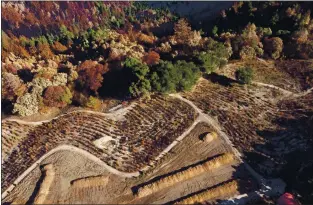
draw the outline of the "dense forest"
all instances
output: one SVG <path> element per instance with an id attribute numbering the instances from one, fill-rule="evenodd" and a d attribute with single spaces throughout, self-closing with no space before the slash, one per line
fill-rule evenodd
<path id="1" fill-rule="evenodd" d="M 32 2 L 2 2 L 2 103 L 6 108 L 7 112 L 25 116 L 46 111 L 50 107 L 62 108 L 72 104 L 100 110 L 104 99 L 113 98 L 125 100 L 140 97 L 148 97 L 152 93 L 168 93 L 189 90 L 203 73 L 209 73 L 223 68 L 230 59 L 239 59 L 248 60 L 256 58 L 273 59 L 298 58 L 306 59 L 313 57 L 313 23 L 311 11 L 312 2 L 234 2 L 232 7 L 221 11 L 219 17 L 201 22 L 201 28 L 187 16 L 182 17 L 165 8 L 154 8 L 143 2 Z M 249 76 L 249 71 L 239 70 L 245 76 Z M 249 79 L 243 81 L 249 83 Z"/>

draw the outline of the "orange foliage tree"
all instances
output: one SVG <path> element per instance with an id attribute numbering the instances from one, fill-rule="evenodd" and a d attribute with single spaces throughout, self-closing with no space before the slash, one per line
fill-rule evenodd
<path id="1" fill-rule="evenodd" d="M 79 65 L 78 70 L 79 75 L 78 80 L 84 87 L 88 88 L 93 91 L 97 92 L 98 88 L 100 88 L 102 83 L 103 79 L 102 75 L 108 71 L 108 67 L 106 63 L 106 65 L 99 64 L 95 61 L 88 60 Z"/>
<path id="2" fill-rule="evenodd" d="M 148 44 L 152 45 L 154 42 L 154 37 L 152 36 L 147 35 L 142 33 L 141 32 L 138 36 L 138 41 L 141 43 Z"/>
<path id="3" fill-rule="evenodd" d="M 25 16 L 25 19 L 29 27 L 30 26 L 34 25 L 39 22 L 39 20 L 37 19 L 33 13 L 29 12 L 27 12 Z"/>
<path id="4" fill-rule="evenodd" d="M 11 52 L 18 56 L 27 58 L 30 57 L 30 56 L 26 49 L 22 46 L 20 44 L 19 40 L 15 37 L 14 36 L 11 38 L 4 32 L 2 32 L 2 37 L 1 35 L 2 43 L 2 51 L 4 51 L 6 56 Z"/>
<path id="5" fill-rule="evenodd" d="M 39 53 L 43 59 L 48 60 L 46 59 L 51 59 L 54 55 L 50 48 L 49 44 L 43 43 L 45 44 L 39 44 L 38 47 Z"/>
<path id="6" fill-rule="evenodd" d="M 158 63 L 160 59 L 160 55 L 156 52 L 155 51 L 151 51 L 147 53 L 148 54 L 143 57 L 143 62 L 144 62 L 148 65 L 154 65 Z"/>
<path id="7" fill-rule="evenodd" d="M 174 29 L 175 33 L 174 36 L 177 43 L 182 44 L 188 44 L 189 40 L 192 35 L 192 31 L 190 26 L 186 19 L 181 19 L 175 24 Z"/>
<path id="8" fill-rule="evenodd" d="M 17 44 L 13 44 L 14 46 L 14 51 L 13 49 L 14 54 L 15 54 L 21 57 L 29 58 L 30 56 L 28 52 L 25 48 L 21 46 L 16 43 Z"/>
<path id="9" fill-rule="evenodd" d="M 9 7 L 2 7 L 2 18 L 7 21 L 10 23 L 8 24 L 15 25 L 15 27 L 19 27 L 19 24 L 23 21 L 22 16 L 21 14 L 12 7 L 8 6 Z"/>
<path id="10" fill-rule="evenodd" d="M 59 42 L 57 41 L 53 43 L 55 44 L 52 45 L 52 49 L 57 53 L 64 53 L 67 49 L 68 48 Z"/>

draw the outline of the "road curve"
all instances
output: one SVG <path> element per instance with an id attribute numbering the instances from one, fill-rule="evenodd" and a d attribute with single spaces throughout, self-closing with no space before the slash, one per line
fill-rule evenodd
<path id="1" fill-rule="evenodd" d="M 223 132 L 219 124 L 210 116 L 204 113 L 192 102 L 184 98 L 178 94 L 170 94 L 170 96 L 177 98 L 183 101 L 191 106 L 199 115 L 192 125 L 170 145 L 160 153 L 156 160 L 161 158 L 168 152 L 181 140 L 194 128 L 197 123 L 202 121 L 212 125 L 225 142 L 231 146 L 233 152 L 240 162 L 241 161 L 251 174 L 256 178 L 259 183 L 263 185 L 262 187 L 270 187 L 265 190 L 271 189 L 274 193 L 275 188 L 268 186 L 265 179 L 260 175 L 253 170 L 250 166 L 241 159 L 241 154 L 233 145 L 226 133 Z M 12 185 L 7 188 L 2 194 L 2 199 L 6 197 L 9 192 L 13 190 L 16 185 L 21 181 L 33 170 L 47 157 L 59 151 L 65 150 L 69 151 L 73 151 L 79 153 L 83 155 L 89 159 L 106 168 L 110 172 L 114 174 L 118 175 L 122 177 L 128 177 L 126 178 L 136 177 L 140 175 L 140 171 L 130 173 L 122 172 L 108 165 L 104 162 L 95 156 L 86 151 L 70 145 L 60 145 L 50 151 L 44 155 L 15 180 Z M 34 122 L 29 122 L 21 120 L 15 119 L 8 119 L 1 122 L 10 121 L 14 121 L 22 124 L 39 125 L 45 122 L 47 122 L 65 115 L 77 112 L 81 112 L 97 114 L 103 116 L 107 116 L 112 115 L 119 111 L 115 111 L 112 113 L 104 113 L 92 111 L 80 110 L 79 111 L 75 111 L 58 116 L 50 120 L 46 121 Z M 145 171 L 150 167 L 147 166 L 140 170 Z M 118 113 L 119 115 L 123 115 L 123 112 L 127 112 L 124 110 Z"/>
<path id="2" fill-rule="evenodd" d="M 70 145 L 61 145 L 51 150 L 45 154 L 39 159 L 14 181 L 12 185 L 7 188 L 2 194 L 2 199 L 6 197 L 9 192 L 12 191 L 15 186 L 19 183 L 31 172 L 37 167 L 38 167 L 43 160 L 48 157 L 59 151 L 70 151 L 78 153 L 86 157 L 96 163 L 104 167 L 110 172 L 119 176 L 130 178 L 139 176 L 139 171 L 131 173 L 128 173 L 119 171 L 108 165 L 104 162 L 95 156 L 86 151 Z"/>
<path id="3" fill-rule="evenodd" d="M 46 158 L 59 151 L 65 151 L 63 150 L 72 151 L 82 154 L 89 159 L 102 166 L 106 168 L 110 172 L 119 176 L 128 178 L 137 177 L 141 174 L 139 173 L 147 170 L 152 167 L 148 165 L 135 172 L 128 173 L 120 171 L 110 166 L 103 161 L 97 157 L 82 149 L 80 149 L 74 146 L 68 145 L 62 144 L 64 145 L 60 145 L 46 153 L 33 164 L 14 181 L 2 194 L 2 199 L 6 197 L 8 193 L 12 191 L 17 184 L 19 183 L 33 170 Z M 58 116 L 50 120 L 41 121 L 35 122 L 28 122 L 23 120 L 15 119 L 8 119 L 1 122 L 10 121 L 14 121 L 21 124 L 35 125 L 39 125 L 46 122 L 56 119 L 62 116 L 77 112 L 82 112 L 95 114 L 106 117 L 114 113 L 118 113 L 119 115 L 123 115 L 126 109 L 118 110 L 111 113 L 104 113 L 92 111 L 87 111 L 81 110 L 68 113 Z M 187 136 L 196 125 L 200 121 L 199 116 L 188 129 L 174 140 L 171 144 L 164 149 L 154 160 L 155 161 L 159 160 L 164 156 L 181 140 Z"/>
<path id="4" fill-rule="evenodd" d="M 211 125 L 218 133 L 223 139 L 225 142 L 231 146 L 233 152 L 238 159 L 238 160 L 242 161 L 240 152 L 234 147 L 232 143 L 229 139 L 227 135 L 224 133 L 219 125 L 212 117 L 208 115 L 203 113 L 194 103 L 190 101 L 178 94 L 170 94 L 170 96 L 175 97 L 185 102 L 195 109 L 199 114 L 199 119 Z"/>
<path id="5" fill-rule="evenodd" d="M 32 125 L 40 125 L 43 123 L 49 122 L 53 120 L 57 119 L 63 116 L 75 113 L 88 113 L 95 114 L 113 119 L 117 119 L 126 114 L 129 109 L 136 105 L 136 103 L 132 103 L 132 104 L 124 108 L 123 108 L 116 110 L 113 111 L 109 113 L 105 113 L 96 111 L 88 110 L 77 110 L 62 114 L 47 120 L 39 121 L 27 121 L 19 119 L 11 118 L 9 118 L 2 120 L 2 122 L 11 121 L 17 122 L 21 124 Z"/>
<path id="6" fill-rule="evenodd" d="M 262 86 L 275 89 L 280 91 L 281 92 L 285 95 L 288 96 L 294 95 L 296 94 L 292 92 L 279 87 L 271 84 L 268 84 L 260 82 L 252 81 L 251 84 L 259 86 Z"/>
<path id="7" fill-rule="evenodd" d="M 260 188 L 258 191 L 252 192 L 255 194 L 259 196 L 267 195 L 272 196 L 283 193 L 286 185 L 285 182 L 280 179 L 273 179 L 267 180 L 259 174 L 247 163 L 240 157 L 242 157 L 240 152 L 234 147 L 227 134 L 223 132 L 221 127 L 220 127 L 219 123 L 210 116 L 202 112 L 202 110 L 197 107 L 193 102 L 185 98 L 184 98 L 179 94 L 170 94 L 170 96 L 178 98 L 183 101 L 187 103 L 195 109 L 199 114 L 199 119 L 204 121 L 211 125 L 223 139 L 226 143 L 230 145 L 234 154 L 250 173 L 258 182 L 260 184 Z M 226 199 L 227 204 L 233 204 L 231 203 L 237 204 L 236 202 L 235 202 L 231 199 L 227 200 Z M 239 199 L 243 196 L 240 195 L 233 198 L 237 199 Z M 253 197 L 253 193 L 252 196 L 248 195 L 248 200 Z M 240 201 L 241 200 L 237 200 L 237 201 L 239 205 Z"/>

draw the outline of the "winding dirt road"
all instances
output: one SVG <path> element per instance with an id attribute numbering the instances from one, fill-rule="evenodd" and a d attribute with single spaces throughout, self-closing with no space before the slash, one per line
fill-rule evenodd
<path id="1" fill-rule="evenodd" d="M 280 179 L 271 179 L 267 180 L 259 174 L 248 164 L 241 158 L 241 154 L 233 145 L 226 133 L 222 132 L 222 127 L 220 127 L 219 123 L 210 116 L 204 113 L 192 102 L 178 94 L 171 94 L 170 96 L 176 97 L 187 103 L 195 109 L 199 114 L 199 119 L 210 124 L 223 139 L 226 143 L 230 145 L 234 154 L 256 180 L 257 180 L 261 187 L 259 190 L 247 194 L 239 195 L 228 200 L 225 200 L 223 204 L 242 204 L 243 201 L 246 202 L 250 201 L 257 196 L 262 197 L 265 195 L 268 196 L 274 196 L 278 194 L 283 194 L 286 186 L 285 182 Z"/>
<path id="2" fill-rule="evenodd" d="M 59 151 L 68 150 L 66 151 L 71 151 L 79 153 L 83 155 L 89 159 L 102 166 L 107 170 L 112 173 L 121 177 L 130 178 L 139 176 L 141 171 L 145 171 L 151 168 L 151 164 L 144 167 L 138 171 L 129 173 L 120 171 L 110 166 L 100 159 L 94 155 L 82 149 L 69 145 L 60 145 L 45 154 L 33 164 L 14 181 L 13 184 L 8 187 L 2 194 L 2 199 L 6 197 L 8 193 L 12 191 L 17 184 L 19 183 L 30 173 L 38 166 L 40 166 L 40 163 L 46 158 L 50 156 Z M 84 110 L 75 111 L 58 116 L 53 118 L 49 120 L 34 122 L 30 122 L 13 118 L 4 120 L 1 122 L 10 121 L 14 121 L 21 124 L 36 125 L 40 125 L 47 122 L 51 121 L 60 117 L 66 115 L 79 112 L 90 113 L 106 117 L 112 117 L 116 120 L 121 120 L 122 118 L 127 112 L 131 107 L 135 105 L 135 103 L 127 107 L 117 110 L 111 113 L 104 113 L 92 111 Z M 154 162 L 160 159 L 164 156 L 181 140 L 188 135 L 199 121 L 200 123 L 199 116 L 187 130 L 181 135 L 175 139 L 173 143 L 172 143 L 166 148 L 155 158 Z"/>
<path id="3" fill-rule="evenodd" d="M 262 176 L 257 173 L 246 163 L 242 159 L 241 153 L 235 148 L 227 135 L 219 124 L 215 119 L 208 115 L 204 113 L 192 102 L 184 98 L 178 94 L 170 94 L 170 96 L 177 98 L 183 101 L 188 104 L 198 112 L 199 116 L 189 128 L 171 144 L 167 148 L 163 150 L 155 160 L 157 160 L 161 158 L 182 140 L 195 127 L 197 123 L 201 122 L 205 122 L 212 126 L 215 129 L 225 142 L 231 146 L 233 152 L 238 159 L 238 160 L 242 162 L 247 169 L 261 185 L 261 189 L 258 191 L 251 194 L 251 197 L 255 196 L 256 193 L 258 196 L 267 195 L 275 195 L 284 191 L 285 185 L 283 181 L 279 179 L 265 180 Z M 131 173 L 122 172 L 108 165 L 104 162 L 95 156 L 84 150 L 68 145 L 62 145 L 55 148 L 49 152 L 44 155 L 38 160 L 21 175 L 19 176 L 9 188 L 2 193 L 2 199 L 7 196 L 8 193 L 13 190 L 16 185 L 21 181 L 47 157 L 59 151 L 63 150 L 67 150 L 76 152 L 81 154 L 92 160 L 105 168 L 110 172 L 114 174 L 118 175 L 122 177 L 135 177 L 139 176 L 140 172 L 139 171 Z M 61 115 L 50 120 L 41 121 L 37 122 L 29 122 L 17 119 L 7 119 L 3 121 L 14 121 L 23 124 L 35 125 L 39 125 L 45 122 L 48 122 L 61 116 L 77 112 L 81 112 L 97 114 L 102 116 L 109 117 L 113 117 L 115 120 L 117 115 L 120 120 L 130 107 L 115 111 L 111 113 L 103 113 L 92 111 L 80 110 Z M 301 93 L 296 94 L 273 85 L 266 84 L 262 83 L 254 82 L 254 84 L 261 86 L 265 86 L 277 89 L 281 91 L 285 94 L 289 96 L 298 97 L 303 96 L 313 91 L 313 88 Z M 249 197 L 249 193 L 244 195 L 245 196 L 241 195 L 229 200 L 228 202 L 234 202 L 234 199 L 239 199 L 245 197 Z M 142 171 L 146 170 L 150 167 L 148 166 L 144 168 L 143 167 Z"/>

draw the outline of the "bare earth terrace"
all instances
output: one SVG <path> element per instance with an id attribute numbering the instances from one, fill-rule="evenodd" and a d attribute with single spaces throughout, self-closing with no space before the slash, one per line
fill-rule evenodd
<path id="1" fill-rule="evenodd" d="M 281 92 L 273 88 L 255 85 L 241 85 L 235 82 L 228 85 L 223 85 L 219 82 L 214 83 L 206 79 L 201 79 L 192 92 L 186 92 L 183 96 L 194 103 L 195 105 L 206 113 L 214 117 L 219 123 L 234 145 L 247 159 L 254 169 L 266 175 L 274 176 L 280 172 L 283 165 L 284 156 L 296 150 L 308 149 L 308 141 L 306 129 L 300 126 L 302 124 L 297 122 L 293 119 L 307 119 L 309 113 L 312 109 L 312 92 L 304 92 L 301 94 L 286 96 Z"/>
<path id="2" fill-rule="evenodd" d="M 191 126 L 198 115 L 188 104 L 172 97 L 152 96 L 151 99 L 144 102 L 139 102 L 124 115 L 124 119 L 119 120 L 119 121 L 95 114 L 82 112 L 67 114 L 51 121 L 40 125 L 30 127 L 14 122 L 3 122 L 2 138 L 7 142 L 4 146 L 4 154 L 2 170 L 2 188 L 5 189 L 20 175 L 35 162 L 46 153 L 58 146 L 64 144 L 71 145 L 87 151 L 118 170 L 128 172 L 135 172 L 148 165 L 168 146 L 189 127 Z M 19 142 L 10 142 L 13 136 L 21 136 Z"/>

